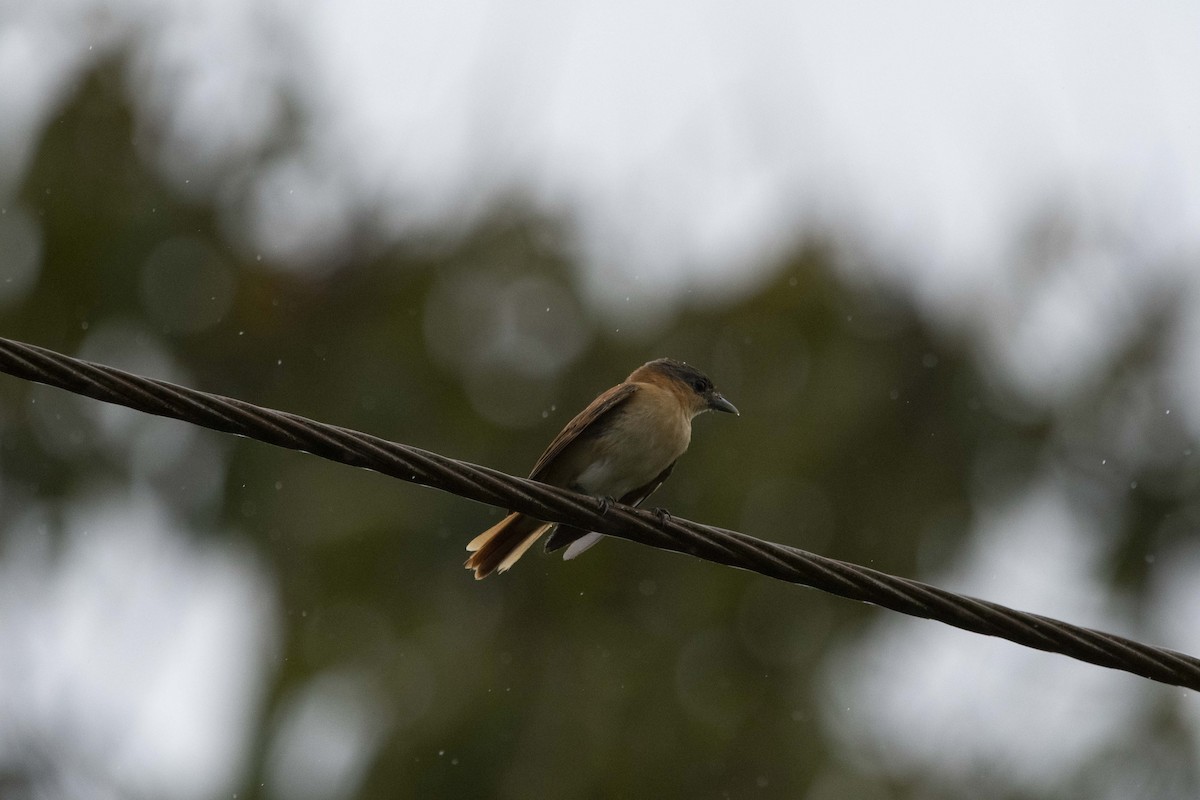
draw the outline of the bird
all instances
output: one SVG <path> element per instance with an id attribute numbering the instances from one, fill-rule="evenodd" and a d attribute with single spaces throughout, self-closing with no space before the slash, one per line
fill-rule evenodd
<path id="1" fill-rule="evenodd" d="M 693 417 L 710 410 L 740 415 L 739 410 L 718 391 L 709 377 L 693 366 L 670 358 L 659 358 L 639 366 L 621 383 L 601 393 L 586 408 L 569 421 L 539 457 L 529 477 L 533 480 L 597 497 L 602 514 L 615 501 L 637 507 L 663 484 L 690 443 Z M 471 554 L 464 565 L 479 579 L 508 570 L 540 537 L 556 525 L 512 511 L 503 520 L 474 538 L 466 547 Z M 602 535 L 562 523 L 544 545 L 548 553 L 565 547 L 564 559 L 572 560 L 597 542 Z"/>

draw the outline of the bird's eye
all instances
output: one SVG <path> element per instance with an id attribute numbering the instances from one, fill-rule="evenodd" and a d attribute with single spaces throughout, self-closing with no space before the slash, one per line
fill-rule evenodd
<path id="1" fill-rule="evenodd" d="M 706 382 L 701 379 L 695 379 L 692 384 L 694 390 L 699 393 L 703 393 L 707 389 Z"/>

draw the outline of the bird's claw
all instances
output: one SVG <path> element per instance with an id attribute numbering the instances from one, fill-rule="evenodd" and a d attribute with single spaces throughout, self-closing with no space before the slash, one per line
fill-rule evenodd
<path id="1" fill-rule="evenodd" d="M 664 524 L 672 518 L 671 513 L 666 508 L 656 507 L 651 510 L 652 512 L 661 524 Z"/>
<path id="2" fill-rule="evenodd" d="M 612 496 L 604 496 L 596 499 L 599 507 L 599 513 L 602 515 L 606 514 L 609 509 L 616 501 Z"/>

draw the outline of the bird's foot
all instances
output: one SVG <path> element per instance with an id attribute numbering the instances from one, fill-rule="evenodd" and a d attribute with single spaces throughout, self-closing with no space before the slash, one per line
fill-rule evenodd
<path id="1" fill-rule="evenodd" d="M 660 507 L 656 507 L 651 510 L 660 523 L 663 524 L 672 519 L 672 515 L 667 509 Z"/>
<path id="2" fill-rule="evenodd" d="M 612 496 L 604 496 L 597 499 L 600 514 L 602 515 L 606 514 L 609 509 L 616 501 Z"/>

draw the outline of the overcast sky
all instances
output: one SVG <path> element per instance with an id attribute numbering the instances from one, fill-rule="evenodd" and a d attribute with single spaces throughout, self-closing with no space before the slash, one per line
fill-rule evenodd
<path id="1" fill-rule="evenodd" d="M 368 211 L 386 234 L 469 224 L 495 197 L 520 196 L 552 214 L 571 213 L 595 297 L 620 312 L 629 296 L 657 301 L 693 291 L 751 285 L 778 251 L 814 233 L 834 236 L 844 247 L 847 274 L 899 284 L 936 320 L 969 330 L 1003 376 L 1036 400 L 1051 401 L 1085 383 L 1132 330 L 1144 305 L 1166 290 L 1200 306 L 1194 268 L 1200 241 L 1200 5 L 1184 0 L 1133 2 L 887 3 L 543 2 L 323 0 L 272 2 L 154 0 L 7 0 L 0 37 L 0 65 L 30 77 L 0 86 L 0 107 L 11 122 L 0 133 L 8 174 L 0 174 L 0 190 L 19 179 L 22 159 L 80 71 L 120 41 L 135 46 L 131 77 L 143 118 L 167 132 L 151 154 L 183 192 L 223 191 L 236 231 L 257 251 L 324 266 L 355 215 Z M 298 100 L 307 115 L 304 142 L 243 183 L 236 160 L 278 132 L 283 116 L 278 90 Z M 1062 263 L 1029 265 L 1028 234 L 1049 219 L 1065 227 L 1078 246 Z M 1200 374 L 1200 355 L 1181 345 L 1182 374 Z M 1178 388 L 1185 399 L 1200 400 L 1200 383 L 1184 377 Z"/>

